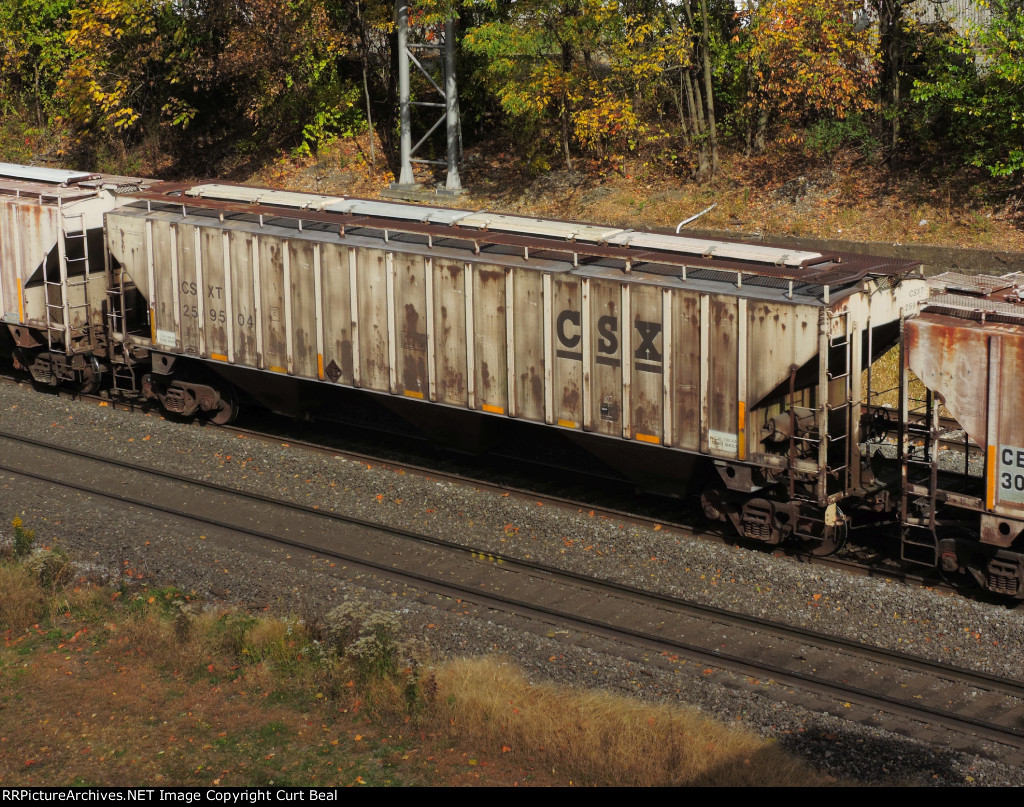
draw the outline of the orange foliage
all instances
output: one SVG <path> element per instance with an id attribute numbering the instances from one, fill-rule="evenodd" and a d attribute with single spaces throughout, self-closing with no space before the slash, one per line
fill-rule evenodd
<path id="1" fill-rule="evenodd" d="M 849 0 L 769 0 L 759 7 L 752 20 L 750 46 L 745 55 L 756 87 L 747 104 L 754 109 L 770 111 L 784 117 L 795 117 L 811 112 L 842 118 L 853 112 L 868 109 L 872 103 L 869 91 L 877 83 L 879 56 L 869 28 L 858 30 L 853 17 L 860 4 Z"/>

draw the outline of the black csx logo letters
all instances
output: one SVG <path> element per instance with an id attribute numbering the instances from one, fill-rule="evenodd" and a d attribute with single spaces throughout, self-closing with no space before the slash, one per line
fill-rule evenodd
<path id="1" fill-rule="evenodd" d="M 636 368 L 640 371 L 662 373 L 662 355 L 655 345 L 655 341 L 662 329 L 661 323 L 638 320 L 634 320 L 635 331 L 639 338 L 633 354 Z M 582 339 L 582 312 L 570 310 L 562 310 L 556 318 L 556 334 L 561 348 L 556 351 L 558 357 L 582 361 L 582 353 L 579 349 Z M 618 367 L 621 361 L 616 356 L 619 351 L 619 324 L 618 317 L 606 315 L 599 318 L 597 322 L 597 331 L 598 337 L 596 363 Z"/>

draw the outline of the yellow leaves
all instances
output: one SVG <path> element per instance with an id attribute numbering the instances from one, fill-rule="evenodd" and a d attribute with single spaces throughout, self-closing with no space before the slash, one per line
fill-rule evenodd
<path id="1" fill-rule="evenodd" d="M 758 9 L 752 22 L 750 45 L 747 56 L 760 86 L 761 101 L 782 111 L 798 112 L 807 108 L 841 117 L 849 110 L 866 108 L 871 104 L 866 92 L 877 80 L 878 52 L 870 30 L 855 32 L 852 25 L 854 4 L 847 0 L 825 0 L 812 4 L 794 0 L 769 0 Z"/>
<path id="2" fill-rule="evenodd" d="M 74 59 L 59 83 L 59 92 L 67 98 L 73 124 L 81 129 L 96 123 L 102 131 L 126 131 L 139 121 L 140 113 L 126 102 L 143 79 L 150 63 L 158 58 L 156 16 L 158 10 L 150 0 L 94 0 L 71 10 L 69 29 L 65 36 L 65 42 L 75 53 Z"/>
<path id="3" fill-rule="evenodd" d="M 617 97 L 606 87 L 596 81 L 591 81 L 588 90 L 587 106 L 573 113 L 572 118 L 575 136 L 587 148 L 596 148 L 607 140 L 621 145 L 635 135 L 639 128 L 639 120 L 635 113 L 629 100 Z"/>

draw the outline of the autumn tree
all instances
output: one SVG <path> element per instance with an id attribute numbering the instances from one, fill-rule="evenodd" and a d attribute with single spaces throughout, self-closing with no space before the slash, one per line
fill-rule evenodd
<path id="1" fill-rule="evenodd" d="M 505 5 L 495 2 L 490 5 L 492 17 L 467 31 L 463 39 L 463 48 L 480 59 L 481 64 L 477 76 L 495 95 L 504 113 L 519 126 L 528 131 L 536 131 L 546 119 L 557 120 L 563 156 L 567 167 L 572 168 L 571 139 L 572 118 L 587 78 L 583 61 L 594 53 L 599 30 L 585 10 L 601 4 L 592 0 L 564 0 L 560 3 L 550 3 L 545 0 L 526 0 L 526 2 Z"/>
<path id="2" fill-rule="evenodd" d="M 697 158 L 696 177 L 702 181 L 716 173 L 719 166 L 719 150 L 712 62 L 712 49 L 723 39 L 727 41 L 730 35 L 712 23 L 723 20 L 722 12 L 709 14 L 708 0 L 700 0 L 696 8 L 691 0 L 682 0 L 674 8 L 665 0 L 661 0 L 665 18 L 677 38 L 689 43 L 685 51 L 680 47 L 680 76 L 681 94 L 685 94 L 688 118 L 681 121 L 684 137 Z M 726 12 L 731 18 L 736 19 L 736 14 Z M 719 48 L 718 56 L 724 52 Z"/>
<path id="3" fill-rule="evenodd" d="M 188 158 L 197 158 L 209 143 L 224 142 L 225 150 L 261 152 L 281 144 L 312 148 L 337 133 L 355 130 L 362 120 L 360 84 L 342 73 L 351 35 L 354 4 L 341 0 L 80 0 L 71 10 L 64 39 L 71 55 L 56 88 L 64 121 L 79 134 L 80 141 L 138 138 L 143 131 L 162 132 L 164 142 Z"/>
<path id="4" fill-rule="evenodd" d="M 855 25 L 855 14 L 861 5 L 855 0 L 768 0 L 756 9 L 751 20 L 744 57 L 750 77 L 749 92 L 745 105 L 746 117 L 757 130 L 753 139 L 758 151 L 764 148 L 766 130 L 772 121 L 797 125 L 822 117 L 842 119 L 853 113 L 869 109 L 872 104 L 871 90 L 877 82 L 879 58 L 869 30 Z"/>
<path id="5" fill-rule="evenodd" d="M 910 99 L 924 112 L 929 128 L 925 138 L 936 148 L 944 144 L 948 153 L 956 154 L 968 164 L 985 168 L 994 176 L 1024 175 L 1024 5 L 1013 0 L 989 0 L 987 18 L 966 28 L 962 34 L 948 28 L 936 39 L 937 45 L 929 55 L 923 75 L 914 81 Z"/>
<path id="6" fill-rule="evenodd" d="M 507 120 L 530 141 L 537 142 L 536 133 L 555 132 L 566 166 L 572 167 L 574 150 L 589 153 L 603 160 L 620 160 L 637 148 L 679 140 L 675 153 L 693 148 L 706 155 L 704 175 L 711 172 L 711 145 L 715 143 L 713 99 L 704 80 L 710 70 L 708 41 L 717 42 L 721 37 L 703 30 L 701 9 L 710 8 L 705 0 L 684 0 L 683 5 L 670 5 L 662 0 L 568 0 L 556 6 L 534 0 L 505 5 L 492 4 L 490 16 L 467 27 L 463 47 L 478 66 L 473 77 L 489 89 Z M 667 108 L 675 111 L 672 117 L 664 115 Z"/>
<path id="7" fill-rule="evenodd" d="M 0 111 L 6 114 L 16 113 L 20 107 L 30 109 L 38 126 L 45 125 L 57 111 L 56 94 L 57 87 L 71 60 L 71 54 L 65 35 L 70 21 L 74 0 L 0 0 Z"/>
<path id="8" fill-rule="evenodd" d="M 65 104 L 65 118 L 73 129 L 81 133 L 90 131 L 108 135 L 129 130 L 147 113 L 154 98 L 155 74 L 162 70 L 164 62 L 162 57 L 169 31 L 173 26 L 173 9 L 169 3 L 158 0 L 87 0 L 81 5 L 72 9 L 66 41 L 71 51 L 71 60 L 59 83 L 58 94 Z"/>

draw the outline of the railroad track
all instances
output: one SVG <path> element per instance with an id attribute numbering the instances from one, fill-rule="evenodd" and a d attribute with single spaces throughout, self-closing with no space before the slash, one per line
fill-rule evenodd
<path id="1" fill-rule="evenodd" d="M 314 453 L 340 456 L 350 460 L 388 466 L 404 472 L 411 472 L 501 494 L 508 493 L 531 501 L 540 500 L 549 505 L 592 510 L 596 515 L 643 528 L 667 528 L 693 537 L 737 546 L 740 542 L 734 531 L 714 525 L 696 528 L 668 511 L 685 509 L 679 500 L 653 496 L 648 500 L 656 503 L 645 512 L 635 506 L 628 509 L 612 507 L 594 498 L 571 498 L 551 493 L 548 486 L 518 487 L 509 483 L 507 467 L 499 481 L 492 481 L 494 471 L 490 465 L 471 475 L 466 471 L 456 472 L 410 462 L 406 455 L 383 459 L 377 454 L 366 454 L 287 435 L 288 444 Z M 960 591 L 955 585 L 899 568 L 894 562 L 876 562 L 867 558 L 876 557 L 872 551 L 854 550 L 842 556 L 816 555 L 791 545 L 768 549 L 763 544 L 750 542 L 743 544 L 747 549 L 770 552 L 777 557 L 788 557 L 797 562 L 829 568 L 869 577 L 878 577 L 950 593 Z M 532 472 L 581 474 L 582 479 L 576 480 L 581 487 L 586 487 L 586 482 L 622 485 L 622 481 L 572 468 L 553 467 L 538 460 L 510 456 L 503 458 L 514 465 L 516 477 L 520 479 Z M 204 426 L 273 443 L 280 443 L 283 435 L 240 427 L 204 424 Z M 704 516 L 692 513 L 694 520 L 702 521 Z"/>
<path id="2" fill-rule="evenodd" d="M 7 445 L 2 471 L 202 525 L 211 537 L 272 544 L 307 554 L 321 572 L 350 575 L 355 570 L 381 575 L 411 586 L 547 626 L 552 625 L 646 648 L 671 659 L 683 658 L 703 668 L 722 669 L 814 693 L 833 711 L 846 717 L 855 706 L 864 719 L 903 720 L 1024 749 L 1024 685 L 1011 680 L 662 595 L 508 556 L 503 556 L 409 530 L 401 530 L 277 498 L 250 493 L 128 462 L 50 446 L 41 441 L 0 432 L 0 445 Z"/>
<path id="3" fill-rule="evenodd" d="M 741 542 L 731 528 L 697 527 L 678 518 L 680 500 L 652 496 L 645 499 L 646 508 L 637 508 L 635 498 L 627 504 L 621 490 L 624 485 L 633 492 L 632 483 L 576 467 L 567 468 L 550 465 L 541 460 L 514 456 L 502 457 L 500 471 L 495 472 L 495 463 L 460 458 L 440 457 L 437 448 L 421 437 L 423 451 L 409 450 L 410 437 L 402 436 L 402 447 L 393 452 L 366 453 L 344 445 L 324 445 L 321 432 L 318 443 L 304 436 L 301 422 L 274 416 L 271 432 L 238 426 L 203 423 L 204 427 L 277 444 L 282 442 L 315 453 L 339 456 L 352 461 L 385 466 L 477 488 L 560 506 L 592 510 L 598 515 L 648 529 L 658 525 L 690 536 L 737 546 Z M 749 550 L 764 551 L 802 563 L 840 570 L 852 574 L 882 578 L 939 591 L 984 597 L 984 593 L 971 588 L 964 590 L 949 582 L 909 570 L 869 549 L 854 550 L 840 555 L 818 556 L 791 545 L 772 548 L 752 542 L 742 545 Z M 132 412 L 148 411 L 149 407 L 129 399 L 115 399 L 98 394 L 85 394 L 59 390 L 54 393 L 70 399 L 106 405 Z M 572 475 L 574 488 L 600 492 L 609 491 L 623 503 L 621 507 L 609 506 L 605 494 L 584 498 L 571 498 L 551 492 L 552 488 L 564 488 L 566 475 Z M 375 442 L 382 435 L 390 439 L 394 435 L 365 424 L 354 427 L 346 423 L 347 436 L 355 433 Z M 8 375 L 0 375 L 0 382 L 18 384 L 26 383 Z M 536 475 L 556 480 L 554 484 L 537 483 Z M 413 462 L 413 457 L 419 458 L 434 464 L 429 466 Z M 691 514 L 698 521 L 703 516 Z"/>

